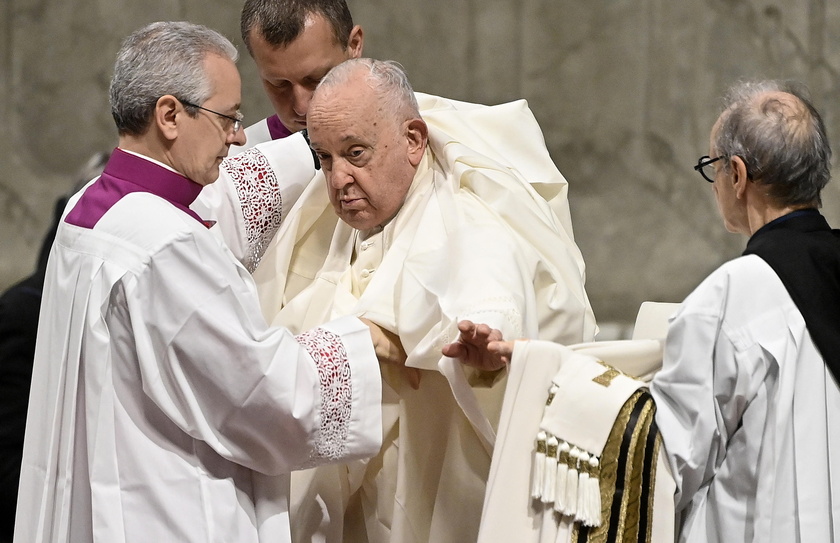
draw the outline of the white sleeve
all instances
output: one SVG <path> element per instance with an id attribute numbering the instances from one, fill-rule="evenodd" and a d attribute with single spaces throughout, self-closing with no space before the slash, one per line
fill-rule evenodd
<path id="1" fill-rule="evenodd" d="M 221 164 L 218 181 L 205 187 L 191 207 L 205 220 L 217 221 L 215 227 L 237 259 L 251 272 L 255 269 L 269 243 L 279 228 L 287 212 L 297 200 L 316 172 L 312 153 L 303 135 L 299 133 L 283 139 L 267 142 L 225 159 Z"/>
<path id="2" fill-rule="evenodd" d="M 151 264 L 138 274 L 134 286 L 126 294 L 145 392 L 181 430 L 204 442 L 225 458 L 270 476 L 324 463 L 371 456 L 378 451 L 381 441 L 381 400 L 379 367 L 367 327 L 354 317 L 330 323 L 295 337 L 286 329 L 268 327 L 262 319 L 252 281 L 245 271 L 235 266 L 209 235 L 175 241 L 154 255 Z"/>
<path id="3" fill-rule="evenodd" d="M 698 491 L 712 479 L 726 456 L 731 437 L 738 430 L 745 410 L 754 396 L 762 377 L 756 369 L 754 353 L 727 329 L 726 313 L 730 310 L 729 304 L 744 304 L 735 299 L 730 277 L 725 269 L 720 269 L 702 283 L 685 301 L 671 322 L 666 339 L 662 369 L 653 378 L 650 389 L 656 403 L 656 419 L 672 469 L 677 489 L 675 498 L 677 511 L 685 510 Z"/>
<path id="4" fill-rule="evenodd" d="M 650 389 L 656 403 L 656 418 L 671 465 L 677 489 L 675 499 L 678 512 L 686 507 L 700 487 L 713 476 L 718 457 L 725 452 L 725 445 L 722 441 L 717 414 L 717 400 L 713 377 L 715 372 L 713 368 L 719 324 L 718 316 L 695 313 L 688 304 L 679 312 L 670 326 L 666 341 L 662 369 L 654 376 Z"/>

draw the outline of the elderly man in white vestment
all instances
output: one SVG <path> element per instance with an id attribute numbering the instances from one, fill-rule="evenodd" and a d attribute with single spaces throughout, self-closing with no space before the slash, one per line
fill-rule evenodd
<path id="1" fill-rule="evenodd" d="M 711 185 L 727 230 L 750 236 L 744 255 L 719 267 L 687 298 L 670 324 L 662 369 L 651 383 L 659 425 L 677 483 L 676 505 L 679 518 L 679 542 L 775 543 L 840 541 L 840 244 L 840 231 L 831 229 L 819 211 L 821 191 L 829 180 L 831 152 L 822 119 L 799 86 L 769 81 L 740 84 L 732 89 L 711 132 L 709 154 L 701 158 L 696 168 Z"/>
<path id="2" fill-rule="evenodd" d="M 413 370 L 383 368 L 384 446 L 376 458 L 292 475 L 293 535 L 296 541 L 470 541 L 476 538 L 505 377 L 504 372 L 472 371 L 441 355 L 441 347 L 457 338 L 456 322 L 464 316 L 490 323 L 514 337 L 540 337 L 570 344 L 593 338 L 595 322 L 583 286 L 583 263 L 571 233 L 565 183 L 547 153 L 539 128 L 523 101 L 490 108 L 418 95 L 426 107 L 421 118 L 414 92 L 401 69 L 391 63 L 358 58 L 339 65 L 320 84 L 309 106 L 308 127 L 312 146 L 322 165 L 326 181 L 306 186 L 295 205 L 287 211 L 279 231 L 254 273 L 267 319 L 298 330 L 347 314 L 366 317 L 398 336 Z M 225 169 L 233 176 L 281 177 L 275 146 L 291 145 L 287 140 L 263 144 L 230 160 Z"/>
<path id="3" fill-rule="evenodd" d="M 401 352 L 376 325 L 351 317 L 325 322 L 296 336 L 285 329 L 268 327 L 262 317 L 253 280 L 203 219 L 188 208 L 203 186 L 217 179 L 219 166 L 231 143 L 244 143 L 235 47 L 217 32 L 190 23 L 154 23 L 133 33 L 121 47 L 111 85 L 111 107 L 121 139 L 103 174 L 69 201 L 49 259 L 35 357 L 15 532 L 15 542 L 262 542 L 289 541 L 288 498 L 290 470 L 373 455 L 381 444 L 381 377 L 376 355 L 399 363 Z"/>

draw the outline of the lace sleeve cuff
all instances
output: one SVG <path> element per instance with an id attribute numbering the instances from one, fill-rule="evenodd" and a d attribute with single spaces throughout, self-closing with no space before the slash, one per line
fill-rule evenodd
<path id="1" fill-rule="evenodd" d="M 255 270 L 270 241 L 281 225 L 283 206 L 280 183 L 266 156 L 258 148 L 252 148 L 226 160 L 226 168 L 239 197 L 245 225 L 248 247 L 243 263 L 251 273 Z"/>
<path id="2" fill-rule="evenodd" d="M 375 355 L 368 328 L 357 319 L 350 317 L 343 317 L 296 336 L 297 341 L 310 355 L 315 363 L 318 376 L 320 397 L 319 418 L 313 439 L 313 451 L 306 467 L 338 461 L 369 457 L 376 453 L 381 445 L 381 380 L 378 362 Z"/>

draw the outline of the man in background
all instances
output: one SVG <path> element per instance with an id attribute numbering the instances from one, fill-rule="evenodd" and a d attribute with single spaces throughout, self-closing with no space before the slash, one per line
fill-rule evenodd
<path id="1" fill-rule="evenodd" d="M 351 14 L 344 0 L 245 0 L 241 14 L 241 36 L 257 67 L 263 86 L 276 114 L 249 126 L 246 130 L 249 147 L 271 140 L 283 138 L 306 128 L 306 117 L 313 92 L 318 83 L 330 69 L 348 59 L 361 57 L 363 46 L 363 31 L 359 25 L 354 25 Z"/>

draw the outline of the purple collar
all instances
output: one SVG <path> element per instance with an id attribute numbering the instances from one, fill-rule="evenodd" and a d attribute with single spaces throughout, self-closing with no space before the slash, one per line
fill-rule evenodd
<path id="1" fill-rule="evenodd" d="M 124 196 L 134 192 L 144 192 L 153 194 L 166 200 L 209 228 L 209 225 L 188 207 L 195 200 L 203 187 L 180 174 L 151 161 L 116 148 L 112 154 L 101 176 L 87 188 L 65 219 L 67 223 L 87 228 L 93 228 L 106 212 Z"/>
<path id="2" fill-rule="evenodd" d="M 280 120 L 276 114 L 266 119 L 266 121 L 271 140 L 276 140 L 285 138 L 293 134 Z"/>

